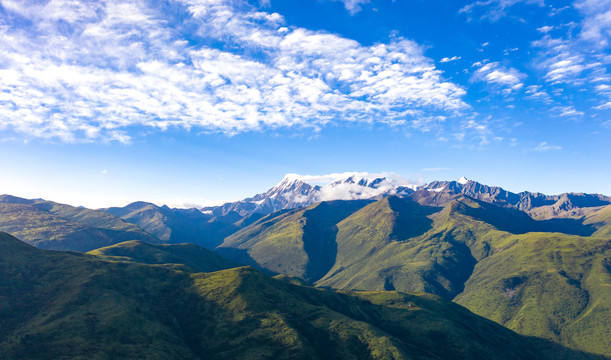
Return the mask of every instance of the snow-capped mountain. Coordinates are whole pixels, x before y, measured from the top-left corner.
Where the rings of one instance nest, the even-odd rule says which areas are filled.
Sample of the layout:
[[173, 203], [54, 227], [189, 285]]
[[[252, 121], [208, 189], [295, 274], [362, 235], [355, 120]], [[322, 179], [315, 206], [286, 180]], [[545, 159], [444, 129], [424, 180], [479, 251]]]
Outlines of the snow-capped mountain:
[[243, 217], [256, 213], [263, 214], [268, 214], [275, 211], [306, 206], [320, 201], [341, 200], [376, 199], [389, 195], [406, 196], [415, 191], [416, 185], [397, 176], [385, 177], [370, 176], [354, 173], [326, 184], [320, 185], [311, 185], [304, 181], [302, 175], [290, 174], [284, 177], [281, 182], [267, 191], [237, 202], [227, 203], [218, 207], [209, 207], [201, 210], [216, 216], [224, 216], [233, 211]]
[[231, 216], [242, 218], [256, 214], [260, 217], [279, 210], [291, 209], [309, 205], [322, 201], [340, 200], [377, 199], [387, 196], [409, 197], [422, 204], [440, 206], [460, 195], [465, 195], [479, 200], [525, 211], [535, 218], [566, 217], [581, 216], [598, 207], [611, 204], [611, 197], [597, 194], [569, 193], [558, 195], [550, 195], [528, 192], [513, 193], [500, 187], [484, 185], [464, 177], [454, 181], [435, 181], [419, 186], [398, 176], [373, 176], [361, 173], [343, 174], [344, 177], [334, 179], [322, 185], [313, 185], [305, 181], [317, 182], [316, 177], [291, 174], [284, 177], [281, 182], [267, 191], [240, 201], [227, 203], [221, 206], [205, 208], [201, 210], [213, 216]]

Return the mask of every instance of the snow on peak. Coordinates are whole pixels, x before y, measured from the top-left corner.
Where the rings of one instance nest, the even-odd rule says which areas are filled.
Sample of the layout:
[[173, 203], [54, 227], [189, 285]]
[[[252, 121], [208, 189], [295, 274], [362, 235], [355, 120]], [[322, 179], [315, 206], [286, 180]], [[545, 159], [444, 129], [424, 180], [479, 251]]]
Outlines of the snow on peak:
[[312, 187], [301, 179], [295, 174], [289, 174], [284, 177], [282, 181], [268, 191], [264, 196], [272, 198], [282, 197], [290, 201], [290, 199], [296, 196], [309, 192]]
[[[365, 172], [347, 172], [324, 175], [301, 175], [292, 173], [285, 175], [282, 181], [268, 192], [267, 195], [274, 198], [285, 192], [301, 192], [300, 196], [296, 196], [292, 201], [303, 202], [308, 202], [304, 198], [308, 198], [312, 201], [341, 200], [369, 199], [379, 196], [393, 195], [404, 192], [404, 188], [416, 189], [418, 185], [414, 182], [405, 179], [399, 175], [391, 173], [373, 174]], [[309, 191], [305, 192], [301, 191], [305, 186]], [[312, 188], [313, 184], [317, 184], [316, 188]]]
[[311, 203], [320, 201], [341, 200], [370, 199], [382, 196], [405, 194], [407, 188], [414, 190], [418, 189], [418, 184], [412, 181], [407, 180], [399, 175], [391, 173], [372, 174], [365, 172], [347, 172], [324, 175], [303, 175], [291, 173], [285, 175], [281, 182], [264, 194], [258, 195], [277, 200], [295, 203]]
[[463, 185], [465, 185], [469, 180], [465, 177], [464, 176], [462, 177], [461, 178], [457, 180], [457, 182]]

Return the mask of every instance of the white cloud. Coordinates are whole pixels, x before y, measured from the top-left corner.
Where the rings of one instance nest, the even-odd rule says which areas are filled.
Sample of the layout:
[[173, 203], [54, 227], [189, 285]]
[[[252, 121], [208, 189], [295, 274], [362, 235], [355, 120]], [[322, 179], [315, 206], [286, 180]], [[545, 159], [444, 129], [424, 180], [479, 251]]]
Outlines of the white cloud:
[[345, 4], [344, 5], [347, 10], [353, 15], [361, 10], [361, 6], [362, 4], [366, 4], [370, 2], [370, 0], [332, 0], [335, 1], [340, 1]]
[[560, 107], [556, 107], [551, 110], [553, 110], [557, 111], [559, 115], [558, 116], [566, 117], [583, 116], [584, 114], [583, 112], [579, 111], [578, 111], [572, 106], [564, 106]]
[[[566, 86], [588, 92], [595, 90], [596, 98], [601, 103], [597, 106], [593, 106], [594, 109], [601, 110], [605, 109], [605, 104], [611, 100], [611, 92], [601, 91], [600, 85], [611, 85], [611, 80], [606, 70], [611, 63], [607, 50], [611, 36], [611, 1], [587, 0], [578, 0], [573, 4], [582, 17], [580, 25], [573, 22], [553, 28], [559, 30], [565, 30], [565, 35], [556, 30], [553, 38], [550, 33], [551, 27], [547, 26], [538, 29], [545, 35], [531, 44], [539, 50], [533, 64], [542, 71], [544, 79], [550, 84], [556, 87], [551, 93], [560, 94]], [[583, 115], [583, 112], [573, 111], [561, 111], [562, 116]]]
[[542, 85], [532, 85], [527, 87], [525, 92], [527, 96], [527, 98], [540, 101], [547, 104], [551, 104], [553, 102], [550, 95], [546, 91], [542, 89]]
[[551, 145], [546, 142], [541, 142], [538, 146], [534, 148], [535, 151], [539, 151], [543, 152], [548, 151], [557, 151], [562, 150], [562, 147], [557, 145]]
[[553, 30], [555, 28], [552, 26], [542, 26], [542, 27], [535, 29], [538, 31], [542, 33], [546, 34]]
[[551, 37], [547, 35], [540, 40], [533, 42], [533, 46], [543, 49], [537, 62], [537, 66], [545, 71], [545, 77], [547, 81], [555, 83], [571, 81], [579, 77], [588, 67], [587, 61], [583, 54], [573, 48], [573, 44], [569, 41]]
[[498, 88], [505, 94], [520, 90], [524, 85], [522, 80], [527, 76], [514, 68], [508, 68], [502, 65], [498, 62], [491, 62], [485, 63], [477, 62], [472, 65], [478, 68], [472, 76], [471, 80], [473, 81], [484, 82], [490, 85], [494, 88]]
[[[231, 134], [282, 127], [306, 127], [316, 129], [330, 122], [379, 122], [403, 124], [425, 112], [453, 115], [469, 107], [461, 98], [466, 94], [462, 88], [444, 79], [432, 60], [423, 55], [423, 49], [414, 42], [399, 38], [384, 44], [364, 46], [355, 41], [332, 34], [288, 26], [279, 14], [259, 11], [246, 3], [215, 0], [182, 0], [168, 3], [169, 11], [144, 0], [121, 1], [117, 0], [97, 1], [52, 0], [44, 3], [28, 3], [0, 0], [5, 10], [12, 12], [0, 29], [0, 78], [0, 129], [10, 130], [33, 137], [56, 138], [66, 141], [129, 141], [140, 127], [164, 130], [170, 128], [193, 129]], [[220, 48], [205, 44], [222, 44]]]
[[482, 20], [496, 21], [507, 15], [507, 10], [513, 6], [520, 3], [525, 4], [536, 5], [541, 7], [545, 5], [544, 0], [483, 0], [481, 1], [476, 1], [463, 7], [459, 11], [459, 13], [463, 13], [469, 16], [474, 16]]
[[440, 63], [445, 63], [459, 60], [462, 58], [459, 56], [455, 56], [451, 57], [445, 57], [440, 60]]
[[494, 137], [486, 120], [477, 121], [474, 119], [470, 119], [465, 121], [461, 124], [461, 128], [460, 137], [462, 140], [467, 132], [471, 132], [475, 133], [480, 140], [480, 146], [486, 145], [490, 143], [490, 137], [495, 138]]
[[609, 46], [609, 40], [611, 37], [611, 1], [605, 0], [577, 0], [574, 5], [584, 16], [582, 23], [582, 29], [580, 35], [582, 39], [593, 42], [598, 46], [604, 48]]

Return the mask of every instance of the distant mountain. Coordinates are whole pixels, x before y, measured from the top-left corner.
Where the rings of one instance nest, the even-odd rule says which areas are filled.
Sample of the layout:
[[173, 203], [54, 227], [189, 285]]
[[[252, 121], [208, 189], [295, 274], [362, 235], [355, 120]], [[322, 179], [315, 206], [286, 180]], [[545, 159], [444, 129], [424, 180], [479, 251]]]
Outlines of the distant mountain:
[[278, 184], [267, 191], [237, 202], [227, 203], [221, 206], [207, 207], [200, 210], [212, 216], [223, 216], [232, 213], [245, 217], [255, 214], [266, 215], [279, 210], [298, 208], [311, 205], [321, 201], [366, 199], [375, 200], [388, 196], [409, 197], [423, 204], [442, 206], [461, 194], [480, 200], [502, 206], [515, 208], [525, 212], [537, 219], [546, 219], [558, 217], [581, 217], [611, 203], [611, 197], [597, 194], [569, 193], [554, 195], [527, 192], [513, 193], [498, 187], [484, 185], [463, 177], [456, 181], [435, 181], [419, 186], [397, 178], [360, 176], [356, 173], [322, 186], [313, 186], [304, 181], [302, 176], [289, 174]]
[[307, 206], [321, 201], [344, 200], [378, 199], [385, 196], [393, 195], [406, 196], [414, 192], [412, 185], [400, 179], [380, 177], [376, 178], [364, 177], [357, 174], [351, 175], [323, 186], [313, 186], [303, 181], [299, 175], [289, 174], [283, 178], [281, 182], [264, 193], [258, 194], [253, 197], [220, 206], [203, 208], [202, 211], [216, 216], [221, 216], [233, 212], [243, 216], [248, 216], [254, 214], [261, 214], [266, 215], [279, 210], [292, 209]]
[[[498, 187], [483, 185], [463, 177], [458, 181], [434, 181], [419, 188], [419, 190], [447, 195], [463, 194], [473, 198], [498, 205], [513, 207], [523, 211], [538, 219], [547, 219], [557, 217], [579, 217], [597, 210], [601, 207], [611, 204], [611, 197], [598, 194], [568, 193], [557, 195], [545, 195], [540, 193], [522, 192], [516, 194]], [[437, 205], [443, 205], [447, 200], [440, 196], [440, 201], [431, 201]], [[417, 193], [416, 198], [423, 195]]]
[[31, 244], [44, 249], [86, 251], [130, 240], [139, 240], [151, 243], [160, 243], [159, 239], [151, 235], [137, 226], [124, 221], [117, 217], [102, 211], [85, 209], [43, 200], [29, 200], [3, 194], [0, 198], [0, 231], [7, 232]]
[[522, 336], [474, 314], [460, 306], [431, 295], [412, 295], [395, 292], [354, 292], [340, 293], [296, 285], [289, 279], [274, 280], [251, 268], [238, 268], [209, 273], [190, 273], [161, 266], [103, 260], [90, 255], [36, 249], [4, 233], [0, 234], [0, 359], [228, 359], [500, 359], [597, 359], [601, 357], [568, 349], [546, 341]]
[[[582, 216], [593, 212], [611, 203], [611, 198], [602, 195], [573, 193], [552, 196], [526, 192], [515, 194], [498, 187], [486, 186], [462, 177], [457, 181], [436, 181], [417, 187], [400, 178], [372, 177], [363, 176], [356, 173], [321, 186], [307, 184], [300, 175], [288, 175], [278, 184], [267, 191], [246, 199], [218, 206], [199, 209], [176, 209], [144, 202], [136, 202], [121, 208], [109, 208], [103, 210], [138, 226], [167, 243], [178, 243], [191, 242], [212, 250], [222, 243], [225, 238], [265, 216], [280, 210], [289, 210], [309, 206], [323, 201], [346, 200], [377, 200], [387, 196], [394, 196], [411, 199], [423, 205], [443, 206], [461, 195], [466, 195], [479, 200], [505, 207], [521, 210], [538, 219], [546, 219]], [[570, 228], [570, 222], [563, 222], [565, 227], [559, 231], [574, 234], [581, 234]]]
[[[251, 222], [234, 212], [229, 212], [215, 216], [202, 212], [197, 209], [178, 209], [165, 206], [158, 206], [154, 204], [140, 201], [132, 203], [124, 207], [114, 207], [103, 210], [120, 218], [136, 225], [167, 243], [194, 243], [209, 249], [216, 247], [222, 242], [223, 238]], [[239, 221], [239, 224], [232, 224]]]
[[[340, 289], [417, 291], [435, 294], [454, 300], [473, 311], [521, 333], [553, 340], [580, 349], [611, 356], [611, 343], [607, 334], [611, 326], [611, 303], [605, 300], [611, 297], [611, 240], [608, 236], [611, 226], [611, 206], [600, 208], [583, 219], [559, 218], [535, 221], [527, 214], [510, 206], [501, 206], [448, 190], [444, 185], [441, 191], [421, 189], [407, 198], [389, 197], [373, 202], [335, 201], [269, 215], [228, 237], [217, 251], [227, 257], [250, 264], [271, 273], [281, 273], [306, 279], [318, 286]], [[443, 204], [443, 206], [422, 205], [411, 197], [421, 202]], [[485, 194], [500, 193], [492, 189]]]
[[154, 264], [165, 265], [186, 271], [197, 272], [211, 272], [238, 267], [239, 265], [195, 244], [150, 244], [139, 241], [129, 241], [94, 250], [88, 252], [87, 254], [94, 255], [105, 260], [118, 261], [126, 261], [147, 264]]

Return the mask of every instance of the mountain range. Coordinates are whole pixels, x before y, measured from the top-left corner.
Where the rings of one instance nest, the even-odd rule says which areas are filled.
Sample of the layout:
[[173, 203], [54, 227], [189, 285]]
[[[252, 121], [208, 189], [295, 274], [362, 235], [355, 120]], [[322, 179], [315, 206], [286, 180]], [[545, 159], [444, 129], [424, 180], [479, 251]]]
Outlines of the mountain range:
[[[611, 245], [611, 197], [597, 194], [569, 193], [554, 195], [527, 192], [515, 193], [462, 178], [456, 181], [437, 181], [417, 187], [399, 178], [366, 178], [354, 175], [322, 185], [310, 185], [301, 176], [289, 175], [270, 190], [241, 201], [200, 209], [175, 209], [139, 201], [124, 207], [92, 210], [41, 200], [27, 200], [6, 195], [0, 197], [0, 229], [42, 249], [85, 251], [100, 261], [115, 263], [142, 263], [188, 273], [205, 272], [246, 265], [295, 284], [338, 291], [427, 293], [464, 306], [471, 311], [519, 333], [585, 352], [611, 356]], [[180, 243], [194, 243], [210, 250], [203, 249]]]
[[356, 173], [322, 186], [308, 184], [299, 175], [291, 174], [286, 175], [277, 185], [265, 192], [243, 200], [218, 206], [201, 208], [203, 212], [213, 214], [217, 216], [234, 212], [244, 217], [254, 213], [267, 214], [280, 210], [291, 209], [311, 205], [320, 201], [333, 200], [344, 200], [375, 199], [391, 195], [405, 196], [413, 192], [416, 186], [400, 178], [372, 177], [363, 176]]
[[[565, 348], [548, 341], [522, 336], [474, 314], [461, 306], [428, 294], [413, 295], [396, 292], [336, 292], [299, 285], [298, 281], [285, 277], [271, 278], [251, 268], [243, 267], [204, 273], [189, 267], [178, 269], [172, 264], [143, 264], [138, 261], [140, 250], [150, 254], [151, 249], [143, 249], [141, 244], [116, 245], [123, 250], [130, 248], [131, 259], [114, 259], [105, 256], [36, 249], [5, 233], [0, 234], [0, 359], [283, 359], [559, 359], [603, 359], [598, 356]], [[157, 247], [155, 253], [168, 251]], [[201, 265], [207, 261], [202, 258], [197, 261]], [[176, 253], [179, 244], [170, 251]], [[116, 253], [107, 248], [104, 253]]]

